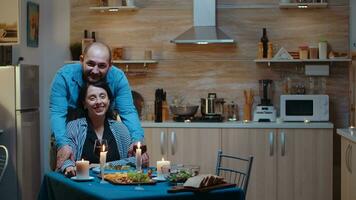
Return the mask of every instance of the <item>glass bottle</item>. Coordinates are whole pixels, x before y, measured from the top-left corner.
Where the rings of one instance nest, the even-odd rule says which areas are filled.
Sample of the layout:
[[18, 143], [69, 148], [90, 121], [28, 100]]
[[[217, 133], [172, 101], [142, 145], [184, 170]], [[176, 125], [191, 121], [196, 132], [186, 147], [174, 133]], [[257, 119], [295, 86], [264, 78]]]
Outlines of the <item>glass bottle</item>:
[[267, 58], [268, 46], [268, 40], [269, 42], [267, 35], [266, 28], [263, 28], [263, 36], [261, 37], [261, 41], [263, 45], [263, 58]]

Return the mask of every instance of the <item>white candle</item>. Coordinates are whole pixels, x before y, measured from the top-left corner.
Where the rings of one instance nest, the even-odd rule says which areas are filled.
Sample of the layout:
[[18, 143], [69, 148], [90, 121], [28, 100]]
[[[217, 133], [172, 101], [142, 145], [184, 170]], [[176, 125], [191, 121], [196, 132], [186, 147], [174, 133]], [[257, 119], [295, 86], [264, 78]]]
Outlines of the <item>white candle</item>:
[[157, 161], [157, 176], [161, 178], [164, 177], [162, 176], [168, 174], [168, 173], [170, 169], [170, 161], [165, 161], [163, 157], [161, 161]]
[[83, 160], [76, 161], [76, 165], [77, 177], [80, 178], [88, 178], [89, 176], [89, 161], [82, 159]]
[[107, 152], [105, 146], [106, 145], [103, 145], [102, 150], [100, 153], [100, 166], [101, 168], [104, 167], [104, 166], [106, 162]]
[[136, 169], [137, 171], [141, 171], [142, 170], [141, 166], [142, 168], [142, 157], [141, 153], [142, 155], [141, 145], [139, 141], [137, 145], [136, 154], [135, 153], [136, 157]]

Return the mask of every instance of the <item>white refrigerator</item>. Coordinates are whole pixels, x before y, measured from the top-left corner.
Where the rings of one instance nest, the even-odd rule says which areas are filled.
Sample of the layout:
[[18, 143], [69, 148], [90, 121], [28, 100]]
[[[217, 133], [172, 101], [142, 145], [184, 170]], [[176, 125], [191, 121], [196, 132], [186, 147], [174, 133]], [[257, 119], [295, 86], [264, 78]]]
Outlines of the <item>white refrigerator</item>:
[[13, 200], [17, 200], [24, 199], [29, 200], [36, 199], [39, 191], [41, 178], [40, 151], [39, 92], [39, 67], [35, 65], [19, 65], [17, 66], [0, 66], [0, 127], [3, 131], [0, 135], [0, 144], [7, 146], [9, 153], [9, 162], [3, 178], [0, 183], [0, 199]]

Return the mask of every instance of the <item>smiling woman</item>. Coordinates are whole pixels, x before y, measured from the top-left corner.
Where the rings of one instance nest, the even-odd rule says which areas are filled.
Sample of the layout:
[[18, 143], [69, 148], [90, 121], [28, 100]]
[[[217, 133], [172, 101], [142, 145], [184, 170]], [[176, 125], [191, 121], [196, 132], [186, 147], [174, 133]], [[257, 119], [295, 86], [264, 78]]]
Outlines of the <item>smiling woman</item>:
[[19, 44], [19, 22], [19, 5], [18, 0], [0, 0], [0, 45], [8, 45]]
[[135, 157], [130, 157], [129, 152], [129, 148], [132, 143], [132, 140], [128, 130], [124, 124], [116, 121], [110, 106], [113, 99], [113, 96], [109, 87], [105, 81], [99, 81], [94, 83], [86, 83], [82, 88], [79, 95], [78, 103], [79, 108], [84, 109], [84, 117], [75, 120], [68, 123], [66, 133], [67, 140], [69, 141], [69, 146], [73, 149], [74, 155], [74, 160], [69, 159], [65, 161], [61, 169], [66, 175], [71, 176], [76, 174], [75, 167], [75, 160], [79, 160], [82, 159], [87, 160], [91, 163], [99, 163], [99, 156], [93, 152], [97, 140], [107, 140], [106, 148], [108, 149], [106, 160], [113, 166], [120, 165], [135, 164]]

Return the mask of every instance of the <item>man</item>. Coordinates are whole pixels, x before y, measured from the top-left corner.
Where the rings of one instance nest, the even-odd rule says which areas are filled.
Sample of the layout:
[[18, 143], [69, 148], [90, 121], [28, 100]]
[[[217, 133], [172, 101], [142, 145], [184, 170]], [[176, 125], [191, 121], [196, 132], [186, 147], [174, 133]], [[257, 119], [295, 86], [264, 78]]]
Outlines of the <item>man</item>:
[[[96, 82], [100, 80], [106, 80], [114, 96], [113, 108], [117, 110], [123, 123], [126, 125], [130, 132], [133, 141], [142, 141], [144, 136], [142, 127], [138, 118], [137, 112], [133, 104], [131, 91], [126, 77], [120, 69], [111, 66], [111, 52], [109, 47], [105, 44], [96, 42], [91, 44], [84, 50], [84, 54], [80, 58], [80, 64], [69, 64], [64, 66], [58, 71], [53, 80], [50, 97], [50, 103], [51, 125], [56, 141], [57, 153], [57, 169], [61, 167], [64, 161], [70, 158], [73, 159], [73, 153], [65, 136], [66, 128], [66, 124], [74, 112], [77, 107], [79, 91], [85, 81], [92, 82]], [[148, 161], [148, 155], [142, 157]]]

